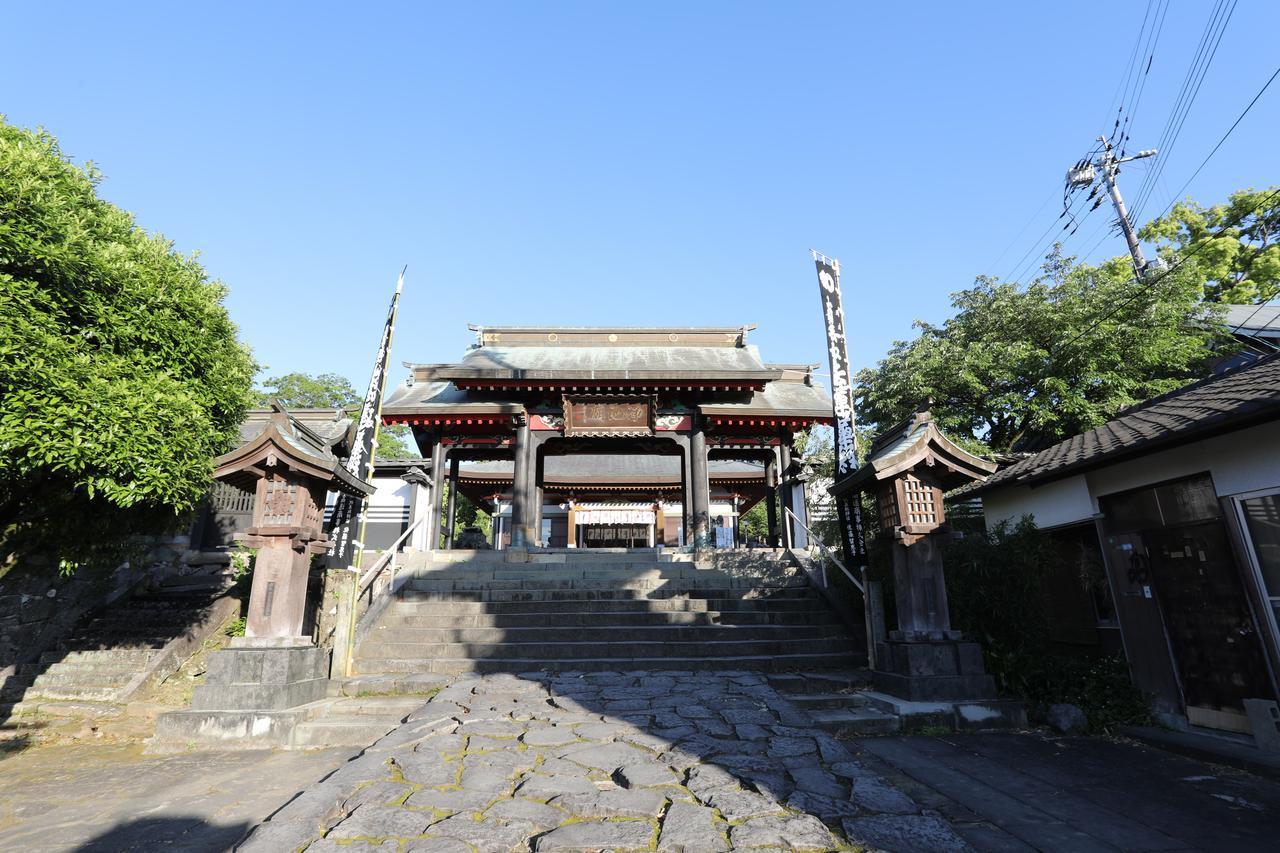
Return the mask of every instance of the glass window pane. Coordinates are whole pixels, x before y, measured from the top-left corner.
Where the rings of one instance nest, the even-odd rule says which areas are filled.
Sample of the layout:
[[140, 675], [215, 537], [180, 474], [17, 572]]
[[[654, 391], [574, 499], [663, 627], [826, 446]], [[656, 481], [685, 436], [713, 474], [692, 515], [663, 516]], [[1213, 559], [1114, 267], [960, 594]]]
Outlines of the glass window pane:
[[1261, 569], [1269, 597], [1275, 598], [1280, 597], [1280, 495], [1267, 495], [1242, 501], [1246, 522]]
[[1210, 478], [1205, 475], [1192, 478], [1160, 486], [1156, 488], [1165, 525], [1182, 524], [1218, 518], [1220, 514], [1220, 508]]

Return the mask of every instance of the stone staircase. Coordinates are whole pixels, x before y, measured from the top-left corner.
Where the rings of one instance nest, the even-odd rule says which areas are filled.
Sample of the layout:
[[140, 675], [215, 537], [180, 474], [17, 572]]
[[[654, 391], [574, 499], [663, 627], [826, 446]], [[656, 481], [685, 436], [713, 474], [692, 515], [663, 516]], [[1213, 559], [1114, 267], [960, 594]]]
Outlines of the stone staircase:
[[713, 569], [698, 565], [684, 554], [580, 551], [533, 554], [531, 563], [506, 563], [502, 552], [447, 552], [413, 555], [399, 572], [397, 596], [356, 648], [355, 670], [359, 674], [643, 670], [722, 670], [787, 671], [864, 666], [865, 654], [803, 574], [774, 551], [726, 553]]
[[118, 710], [136, 691], [175, 670], [200, 644], [206, 636], [239, 609], [238, 601], [225, 597], [221, 589], [198, 588], [183, 590], [167, 590], [138, 596], [105, 609], [87, 619], [54, 649], [46, 650], [36, 662], [21, 665], [0, 691], [0, 710], [9, 716], [36, 713], [58, 716], [108, 713]]
[[871, 679], [868, 669], [855, 670], [775, 674], [768, 677], [769, 683], [798, 707], [808, 712], [820, 728], [837, 737], [853, 737], [896, 733], [901, 727], [901, 720], [897, 715], [887, 712], [868, 699], [863, 693], [870, 685]]

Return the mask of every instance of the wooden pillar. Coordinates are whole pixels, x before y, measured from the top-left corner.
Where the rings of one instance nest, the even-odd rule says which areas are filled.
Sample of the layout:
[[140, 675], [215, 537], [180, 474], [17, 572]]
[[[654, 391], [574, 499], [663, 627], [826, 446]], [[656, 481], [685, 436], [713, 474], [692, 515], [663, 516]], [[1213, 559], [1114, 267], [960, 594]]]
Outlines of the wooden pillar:
[[732, 545], [735, 549], [741, 547], [740, 520], [740, 497], [736, 494], [732, 494], [732, 509], [733, 513], [732, 522]]
[[452, 456], [449, 461], [449, 476], [448, 480], [449, 488], [447, 511], [447, 521], [445, 535], [445, 549], [452, 549], [454, 545], [454, 536], [456, 516], [457, 491], [459, 475], [459, 465], [460, 461], [456, 456]]
[[567, 518], [567, 524], [566, 545], [570, 548], [577, 548], [576, 531], [576, 505], [572, 497], [569, 500], [569, 506]]
[[793, 544], [793, 534], [794, 524], [787, 510], [795, 511], [792, 505], [791, 472], [791, 449], [785, 437], [779, 447], [780, 462], [779, 467], [779, 478], [780, 515], [782, 538], [782, 546], [790, 548]]
[[768, 546], [774, 548], [779, 546], [777, 499], [778, 494], [777, 483], [777, 457], [776, 452], [771, 452], [771, 457], [767, 460], [765, 473], [766, 491], [765, 497], [768, 532]]
[[709, 524], [709, 514], [710, 494], [707, 465], [706, 437], [700, 417], [695, 416], [693, 429], [690, 436], [690, 491], [693, 505], [692, 518], [692, 543], [696, 549], [704, 549], [710, 547]]
[[530, 472], [532, 505], [531, 524], [533, 534], [530, 544], [542, 545], [542, 532], [543, 508], [545, 500], [543, 480], [544, 457], [541, 451], [540, 446], [541, 442], [531, 441], [530, 453], [533, 461]]
[[531, 543], [531, 538], [528, 534], [531, 516], [530, 509], [530, 431], [527, 420], [516, 428], [513, 445], [514, 465], [513, 477], [511, 543], [511, 548], [527, 548]]
[[433, 449], [431, 464], [431, 500], [427, 525], [427, 547], [432, 550], [440, 548], [440, 539], [442, 515], [441, 511], [443, 496], [445, 476], [445, 458], [448, 452], [442, 443], [437, 442]]

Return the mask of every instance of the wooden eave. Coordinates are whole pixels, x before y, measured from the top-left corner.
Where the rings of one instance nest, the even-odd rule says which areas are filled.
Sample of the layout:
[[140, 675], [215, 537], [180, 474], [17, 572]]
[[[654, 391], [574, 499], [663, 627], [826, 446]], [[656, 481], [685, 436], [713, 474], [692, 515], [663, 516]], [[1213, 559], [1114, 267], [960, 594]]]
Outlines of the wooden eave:
[[214, 478], [250, 490], [273, 466], [267, 462], [273, 456], [276, 464], [320, 480], [340, 491], [355, 495], [370, 495], [376, 489], [373, 485], [358, 479], [345, 470], [337, 459], [303, 452], [281, 434], [277, 423], [272, 420], [252, 441], [214, 459]]
[[987, 477], [996, 470], [997, 464], [973, 455], [957, 445], [940, 432], [930, 421], [921, 436], [912, 445], [885, 458], [871, 459], [855, 472], [832, 484], [829, 491], [837, 495], [853, 490], [862, 491], [872, 483], [889, 479], [922, 464], [934, 469], [934, 475], [946, 490]]

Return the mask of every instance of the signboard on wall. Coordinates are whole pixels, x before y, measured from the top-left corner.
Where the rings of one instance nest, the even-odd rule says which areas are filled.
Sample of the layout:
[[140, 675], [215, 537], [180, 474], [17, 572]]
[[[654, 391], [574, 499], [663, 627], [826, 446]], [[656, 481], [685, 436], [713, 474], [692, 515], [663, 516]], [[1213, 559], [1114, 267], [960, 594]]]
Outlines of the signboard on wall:
[[653, 434], [653, 397], [575, 397], [565, 396], [564, 401], [564, 427], [566, 436], [649, 436]]

